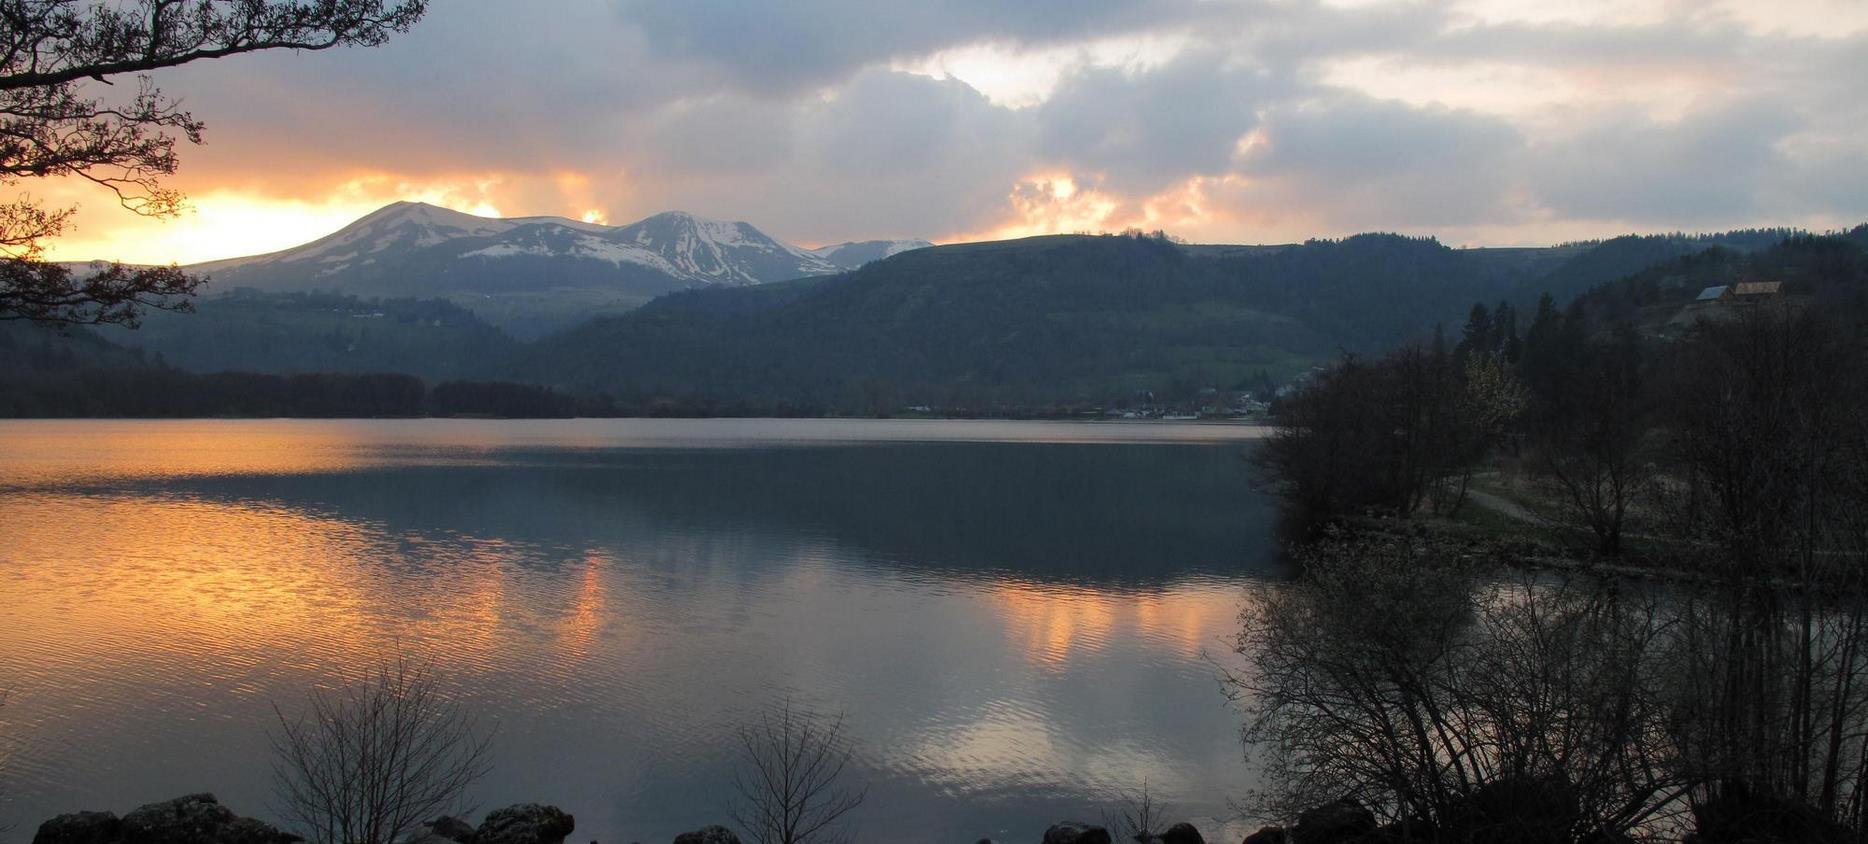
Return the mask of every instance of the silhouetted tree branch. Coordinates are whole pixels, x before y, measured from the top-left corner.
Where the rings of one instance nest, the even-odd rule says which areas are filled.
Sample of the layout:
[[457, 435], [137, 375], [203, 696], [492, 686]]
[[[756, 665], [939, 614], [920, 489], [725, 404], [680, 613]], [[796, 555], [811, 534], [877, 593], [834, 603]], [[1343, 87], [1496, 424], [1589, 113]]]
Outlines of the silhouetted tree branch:
[[112, 263], [84, 276], [63, 265], [22, 258], [0, 258], [0, 320], [23, 320], [67, 324], [122, 324], [134, 327], [139, 323], [142, 308], [190, 312], [193, 304], [186, 300], [204, 281], [175, 267], [135, 267]]
[[[143, 216], [170, 217], [183, 208], [183, 196], [161, 182], [177, 170], [176, 141], [201, 142], [204, 125], [142, 75], [132, 93], [107, 99], [90, 95], [87, 83], [113, 84], [111, 77], [267, 49], [321, 50], [342, 45], [375, 46], [413, 25], [425, 11], [425, 0], [313, 0], [309, 2], [267, 2], [263, 0], [143, 0], [110, 4], [60, 0], [0, 0], [0, 185], [12, 186], [31, 178], [75, 176], [110, 191], [124, 208]], [[73, 209], [45, 209], [28, 197], [0, 206], [0, 317], [58, 323], [134, 322], [140, 307], [180, 308], [174, 300], [194, 293], [201, 283], [169, 268], [113, 268], [81, 280], [71, 270], [42, 263], [43, 242], [66, 231]]]
[[744, 767], [735, 783], [742, 802], [734, 811], [735, 819], [756, 844], [836, 844], [847, 840], [838, 825], [840, 820], [864, 801], [866, 789], [849, 789], [840, 780], [853, 755], [841, 715], [829, 717], [798, 708], [788, 699], [739, 731]]
[[273, 737], [277, 810], [315, 844], [389, 844], [400, 841], [421, 822], [457, 810], [466, 789], [490, 770], [489, 735], [479, 730], [458, 701], [442, 691], [427, 671], [399, 657], [382, 664], [369, 678], [352, 681], [334, 690], [312, 691], [308, 713], [293, 719], [276, 710], [280, 727]]

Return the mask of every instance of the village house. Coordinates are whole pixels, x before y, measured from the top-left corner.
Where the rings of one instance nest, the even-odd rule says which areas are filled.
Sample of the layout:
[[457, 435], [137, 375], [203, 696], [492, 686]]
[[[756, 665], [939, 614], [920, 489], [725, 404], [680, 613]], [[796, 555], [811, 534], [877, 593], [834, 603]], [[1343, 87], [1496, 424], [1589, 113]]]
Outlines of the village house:
[[1732, 315], [1731, 308], [1753, 306], [1779, 300], [1783, 294], [1783, 283], [1779, 281], [1764, 281], [1760, 282], [1745, 282], [1734, 285], [1718, 285], [1706, 287], [1676, 315], [1668, 323], [1680, 328], [1705, 319], [1717, 319]]
[[1782, 294], [1782, 281], [1770, 281], [1768, 282], [1750, 282], [1738, 284], [1731, 292], [1730, 301], [1736, 304], [1756, 304], [1776, 299]]

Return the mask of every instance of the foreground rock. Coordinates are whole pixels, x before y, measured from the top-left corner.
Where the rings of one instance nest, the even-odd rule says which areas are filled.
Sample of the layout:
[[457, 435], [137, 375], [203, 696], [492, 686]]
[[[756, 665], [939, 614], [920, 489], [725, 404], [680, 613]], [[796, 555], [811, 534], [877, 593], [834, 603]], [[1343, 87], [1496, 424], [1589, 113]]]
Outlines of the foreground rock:
[[515, 805], [489, 813], [478, 829], [465, 821], [451, 816], [443, 816], [426, 824], [430, 832], [413, 840], [418, 844], [441, 844], [448, 841], [457, 844], [560, 844], [575, 828], [574, 817], [553, 806], [533, 803]]
[[1245, 837], [1242, 844], [1287, 844], [1290, 838], [1283, 827], [1267, 826]]
[[1195, 826], [1190, 823], [1182, 822], [1171, 826], [1157, 837], [1158, 844], [1206, 844], [1203, 837]]
[[1741, 783], [1732, 783], [1724, 786], [1717, 795], [1693, 809], [1696, 831], [1686, 839], [1691, 844], [1859, 844], [1861, 839], [1817, 810], [1791, 801], [1756, 793]]
[[428, 824], [431, 838], [455, 842], [459, 844], [471, 844], [476, 833], [475, 827], [463, 820], [452, 816], [443, 816]]
[[120, 819], [108, 812], [83, 812], [58, 816], [42, 824], [33, 840], [34, 844], [285, 844], [302, 840], [261, 821], [237, 816], [210, 794], [196, 794], [139, 807]]
[[716, 825], [712, 825], [696, 830], [678, 835], [674, 840], [674, 844], [741, 844], [740, 840], [735, 833], [724, 827]]
[[1305, 844], [1348, 844], [1375, 830], [1376, 822], [1372, 812], [1354, 800], [1344, 799], [1301, 812], [1296, 824], [1289, 832], [1290, 839]]
[[1104, 827], [1070, 821], [1066, 821], [1049, 827], [1043, 837], [1043, 844], [1111, 844], [1111, 836]]
[[34, 844], [105, 844], [119, 840], [121, 836], [121, 821], [112, 813], [87, 811], [57, 816], [41, 825], [34, 839]]

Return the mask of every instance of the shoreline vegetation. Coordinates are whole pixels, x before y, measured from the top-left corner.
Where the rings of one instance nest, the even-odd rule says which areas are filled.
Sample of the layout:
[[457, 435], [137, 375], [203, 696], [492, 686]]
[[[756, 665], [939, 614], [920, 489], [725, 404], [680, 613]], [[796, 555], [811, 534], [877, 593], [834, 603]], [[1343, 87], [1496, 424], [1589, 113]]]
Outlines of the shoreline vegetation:
[[[239, 816], [210, 793], [197, 793], [141, 806], [120, 817], [109, 811], [83, 811], [59, 815], [39, 825], [32, 844], [300, 844], [309, 840], [259, 819]], [[555, 805], [524, 803], [489, 811], [478, 826], [447, 813], [411, 824], [404, 837], [380, 840], [418, 844], [564, 844], [576, 829], [575, 817]], [[1047, 828], [1039, 844], [1112, 844], [1119, 837], [1142, 844], [1207, 844], [1197, 827], [1184, 821], [1160, 829], [1135, 824], [1160, 819], [1126, 809], [1108, 826], [1078, 821], [1062, 821]], [[1296, 828], [1312, 835], [1304, 841], [1326, 841], [1346, 827], [1344, 812], [1334, 810], [1312, 813]], [[716, 823], [674, 836], [672, 844], [740, 844], [744, 839], [733, 830]], [[798, 833], [789, 834], [751, 834], [753, 844], [833, 844], [846, 838]], [[1263, 844], [1264, 838], [1254, 835], [1249, 844]], [[992, 839], [980, 839], [978, 844], [993, 844]]]
[[[271, 733], [274, 795], [268, 809], [283, 825], [237, 815], [208, 792], [140, 806], [121, 817], [105, 810], [60, 814], [39, 824], [32, 844], [479, 844], [562, 844], [576, 829], [575, 816], [553, 805], [527, 802], [488, 812], [477, 826], [460, 817], [469, 790], [494, 767], [491, 740], [495, 731], [470, 712], [442, 670], [399, 653], [382, 659], [374, 671], [311, 690], [301, 709], [273, 703], [278, 721]], [[868, 789], [847, 773], [857, 755], [842, 714], [816, 711], [786, 696], [739, 725], [735, 749], [739, 764], [725, 793], [734, 829], [714, 824], [675, 836], [673, 844], [740, 844], [743, 836], [755, 844], [840, 844], [854, 839], [848, 816], [865, 802]], [[1168, 810], [1152, 798], [1145, 785], [1099, 825], [1070, 820], [1047, 828], [1041, 844], [1111, 844], [1116, 836], [1142, 844], [1206, 844], [1202, 835], [1190, 822], [1167, 824]]]
[[0, 419], [109, 418], [137, 419], [244, 418], [476, 418], [499, 419], [641, 418], [837, 418], [1008, 419], [1106, 421], [1156, 420], [1267, 424], [1265, 413], [1207, 405], [1157, 403], [1057, 403], [1033, 405], [924, 406], [871, 408], [755, 402], [729, 403], [697, 399], [620, 400], [607, 395], [574, 394], [531, 384], [495, 381], [444, 381], [431, 386], [416, 376], [393, 373], [313, 373], [289, 375], [243, 372], [196, 374], [166, 368], [86, 370], [0, 375]]
[[1559, 310], [1547, 296], [1522, 335], [1511, 307], [1477, 305], [1454, 343], [1443, 334], [1370, 360], [1348, 356], [1279, 406], [1278, 428], [1253, 460], [1281, 501], [1298, 574], [1291, 582], [1260, 587], [1244, 615], [1228, 689], [1246, 715], [1246, 743], [1269, 783], [1251, 805], [1286, 818], [1334, 792], [1372, 835], [1352, 841], [1531, 841], [1860, 842], [1868, 828], [1868, 327], [1858, 265], [1750, 287], [1761, 295], [1656, 319], [1610, 288]]

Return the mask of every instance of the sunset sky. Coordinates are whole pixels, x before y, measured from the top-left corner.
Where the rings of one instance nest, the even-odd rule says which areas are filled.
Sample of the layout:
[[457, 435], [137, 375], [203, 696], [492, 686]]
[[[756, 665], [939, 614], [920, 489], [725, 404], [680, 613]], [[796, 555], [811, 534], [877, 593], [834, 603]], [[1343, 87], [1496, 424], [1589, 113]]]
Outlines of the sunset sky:
[[160, 73], [156, 81], [208, 124], [206, 146], [185, 148], [175, 185], [190, 194], [194, 209], [175, 221], [143, 221], [86, 185], [29, 184], [37, 199], [81, 206], [77, 231], [53, 244], [53, 258], [188, 262], [274, 250], [314, 239], [394, 199], [418, 199], [482, 215], [559, 215], [620, 224], [671, 208], [748, 222], [802, 245], [891, 236], [949, 241], [1065, 231], [1162, 228], [1196, 242], [1278, 242], [1375, 230], [1437, 235], [1450, 245], [1537, 244], [1642, 231], [1793, 225], [1823, 230], [1868, 220], [1868, 3], [1861, 0], [1334, 0], [754, 0], [604, 1], [436, 0], [416, 30], [378, 49], [242, 56]]

